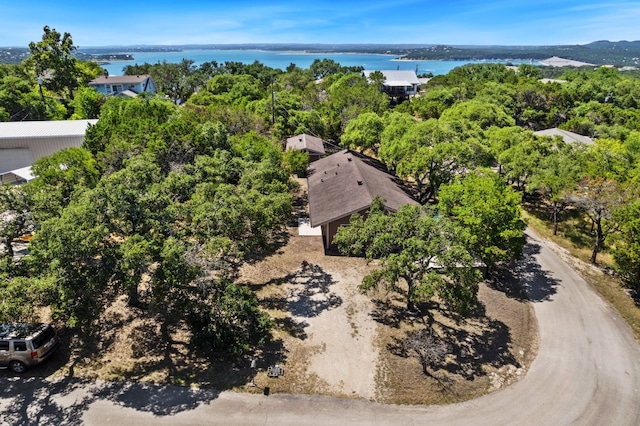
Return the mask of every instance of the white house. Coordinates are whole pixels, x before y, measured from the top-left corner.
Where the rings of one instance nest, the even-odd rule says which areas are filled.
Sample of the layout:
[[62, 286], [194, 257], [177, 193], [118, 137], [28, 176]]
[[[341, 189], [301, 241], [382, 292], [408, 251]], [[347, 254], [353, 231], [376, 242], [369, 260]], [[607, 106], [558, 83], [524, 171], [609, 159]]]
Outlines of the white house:
[[43, 157], [51, 155], [63, 149], [74, 147], [81, 147], [84, 141], [86, 131], [89, 126], [95, 124], [99, 120], [94, 119], [90, 120], [33, 121], [9, 122], [0, 122], [0, 180], [7, 182], [18, 180], [30, 180], [30, 173], [24, 168], [29, 168], [33, 163]]
[[89, 86], [94, 88], [99, 92], [111, 96], [119, 95], [130, 96], [134, 96], [142, 92], [147, 92], [156, 93], [157, 91], [155, 83], [150, 75], [138, 75], [134, 76], [101, 76], [89, 82]]
[[[418, 93], [420, 82], [415, 72], [411, 70], [380, 70], [384, 77], [384, 81], [382, 83], [381, 91], [394, 98], [406, 99], [416, 95]], [[364, 76], [370, 79], [370, 74], [376, 71], [372, 70], [368, 71], [364, 70]]]

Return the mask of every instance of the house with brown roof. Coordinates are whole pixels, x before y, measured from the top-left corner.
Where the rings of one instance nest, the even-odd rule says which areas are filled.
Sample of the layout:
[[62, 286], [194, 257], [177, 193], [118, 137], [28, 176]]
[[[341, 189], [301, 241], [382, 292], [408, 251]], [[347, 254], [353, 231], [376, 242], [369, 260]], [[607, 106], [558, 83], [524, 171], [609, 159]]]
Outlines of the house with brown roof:
[[122, 76], [112, 76], [104, 75], [95, 79], [88, 83], [89, 87], [93, 87], [99, 92], [109, 96], [135, 96], [142, 92], [156, 93], [157, 91], [155, 83], [150, 75]]
[[309, 162], [316, 161], [325, 155], [324, 141], [321, 138], [305, 134], [301, 134], [299, 135], [293, 136], [287, 139], [286, 144], [286, 150], [297, 150], [309, 153]]
[[325, 249], [330, 248], [334, 237], [339, 227], [347, 225], [353, 213], [366, 214], [376, 196], [382, 197], [385, 208], [392, 213], [399, 210], [402, 205], [409, 204], [420, 205], [406, 193], [397, 179], [386, 171], [383, 165], [373, 159], [348, 150], [343, 150], [310, 164], [307, 170], [309, 210], [311, 227], [321, 226]]

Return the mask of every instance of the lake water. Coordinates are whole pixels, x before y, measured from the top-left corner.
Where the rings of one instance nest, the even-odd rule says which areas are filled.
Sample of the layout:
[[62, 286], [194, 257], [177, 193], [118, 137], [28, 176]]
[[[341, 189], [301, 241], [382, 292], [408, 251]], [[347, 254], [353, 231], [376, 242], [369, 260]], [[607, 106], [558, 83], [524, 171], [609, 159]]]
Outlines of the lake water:
[[[361, 66], [368, 70], [413, 70], [420, 74], [430, 72], [434, 75], [446, 74], [454, 68], [469, 63], [498, 62], [500, 61], [442, 61], [420, 60], [398, 60], [396, 55], [349, 53], [309, 53], [301, 51], [278, 51], [246, 50], [185, 50], [178, 52], [146, 52], [132, 53], [134, 61], [118, 61], [102, 66], [112, 75], [122, 75], [124, 66], [147, 63], [153, 64], [164, 61], [171, 63], [178, 63], [185, 59], [193, 60], [195, 65], [198, 66], [205, 62], [215, 61], [221, 65], [228, 60], [250, 64], [256, 60], [269, 67], [284, 70], [292, 63], [303, 69], [309, 68], [315, 59], [332, 59], [344, 66]], [[515, 65], [520, 62], [512, 61]]]

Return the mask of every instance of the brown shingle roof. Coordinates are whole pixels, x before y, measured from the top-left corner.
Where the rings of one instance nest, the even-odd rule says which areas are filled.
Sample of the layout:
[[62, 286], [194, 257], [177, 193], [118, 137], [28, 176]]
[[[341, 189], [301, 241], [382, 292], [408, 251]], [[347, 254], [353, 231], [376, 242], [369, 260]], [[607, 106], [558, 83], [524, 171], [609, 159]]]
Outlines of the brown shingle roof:
[[309, 207], [311, 226], [320, 226], [368, 208], [375, 197], [379, 196], [385, 200], [385, 207], [391, 211], [396, 211], [404, 204], [419, 204], [409, 196], [399, 185], [393, 176], [385, 172], [380, 164], [372, 159], [347, 150], [344, 150], [310, 164], [308, 171], [308, 185]]
[[286, 150], [293, 149], [295, 150], [306, 151], [310, 153], [323, 155], [325, 152], [323, 140], [321, 138], [312, 136], [305, 134], [301, 134], [288, 138], [286, 142]]

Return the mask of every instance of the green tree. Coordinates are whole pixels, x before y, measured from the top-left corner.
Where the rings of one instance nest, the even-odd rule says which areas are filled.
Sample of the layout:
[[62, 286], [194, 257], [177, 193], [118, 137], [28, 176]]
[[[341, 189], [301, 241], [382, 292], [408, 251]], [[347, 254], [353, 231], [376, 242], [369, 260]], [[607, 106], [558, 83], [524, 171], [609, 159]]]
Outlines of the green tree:
[[503, 108], [497, 105], [474, 100], [456, 104], [443, 112], [440, 119], [443, 121], [453, 121], [463, 119], [477, 123], [481, 128], [485, 130], [492, 126], [501, 127], [506, 127], [515, 125], [515, 120], [506, 113]]
[[74, 109], [74, 113], [70, 119], [96, 119], [99, 115], [101, 107], [106, 100], [106, 97], [92, 88], [84, 87], [78, 90], [74, 99], [71, 103], [71, 105]]
[[86, 330], [91, 330], [91, 324], [100, 313], [113, 294], [108, 285], [113, 269], [112, 239], [110, 241], [108, 228], [100, 223], [101, 213], [91, 199], [90, 190], [85, 195], [67, 206], [59, 217], [53, 217], [43, 222], [30, 244], [31, 256], [24, 258], [31, 269], [38, 272], [38, 276], [57, 281], [56, 290], [57, 296], [52, 302], [54, 314], [72, 327], [78, 326]]
[[415, 152], [406, 156], [397, 166], [397, 173], [401, 176], [409, 177], [411, 181], [416, 183], [418, 196], [422, 202], [433, 198], [437, 195], [441, 185], [448, 183], [456, 176], [464, 173], [475, 165], [475, 156], [476, 152], [469, 140], [458, 138], [459, 133], [447, 125], [435, 120], [430, 120], [419, 123], [403, 137], [403, 142], [411, 144], [415, 141], [417, 145]]
[[74, 196], [96, 185], [100, 177], [96, 160], [89, 152], [82, 148], [67, 148], [47, 157], [43, 157], [32, 165], [32, 169], [35, 179], [28, 184], [28, 190], [31, 194], [33, 202], [33, 214], [40, 221], [60, 214], [63, 208], [69, 204]]
[[[13, 240], [19, 237], [26, 232], [28, 228], [33, 228], [33, 224], [30, 207], [31, 203], [29, 193], [21, 186], [17, 186], [0, 184], [0, 243], [2, 247], [2, 251], [1, 255], [7, 257], [6, 266], [12, 265], [14, 256], [13, 245]], [[1, 273], [3, 268], [0, 268]]]
[[619, 230], [620, 222], [617, 220], [625, 217], [612, 214], [618, 209], [625, 205], [630, 195], [628, 189], [618, 182], [612, 179], [601, 177], [594, 177], [581, 180], [571, 197], [572, 203], [587, 214], [592, 223], [593, 232], [595, 236], [590, 262], [596, 264], [597, 260], [597, 256], [603, 247], [608, 236]]
[[567, 144], [560, 140], [555, 142], [555, 148], [542, 158], [538, 167], [534, 172], [527, 190], [533, 192], [537, 192], [549, 206], [550, 214], [553, 225], [553, 235], [557, 235], [559, 218], [560, 214], [570, 205], [570, 197], [582, 176], [584, 165], [582, 147], [571, 144]]
[[79, 61], [74, 55], [77, 49], [70, 34], [66, 32], [62, 34], [46, 25], [43, 29], [44, 33], [41, 41], [29, 43], [30, 56], [25, 61], [25, 65], [35, 70], [36, 74], [46, 88], [58, 94], [65, 94], [70, 99], [74, 99], [74, 91], [79, 85], [81, 81], [88, 81], [95, 77], [99, 72], [97, 68], [89, 69], [79, 66]]
[[321, 79], [329, 75], [339, 73], [342, 69], [341, 65], [334, 60], [326, 58], [321, 59], [315, 59], [312, 63], [309, 68], [315, 79]]
[[288, 173], [293, 174], [297, 174], [302, 177], [306, 171], [307, 166], [309, 161], [309, 153], [303, 151], [290, 149], [286, 151], [283, 155], [283, 166]]
[[462, 177], [452, 183], [441, 187], [438, 207], [443, 215], [454, 218], [461, 228], [465, 230], [465, 243], [473, 255], [484, 263], [489, 271], [499, 262], [520, 258], [524, 244], [524, 230], [526, 226], [521, 217], [520, 207], [521, 197], [496, 174], [486, 169], [481, 169]]
[[351, 149], [357, 149], [361, 151], [370, 150], [376, 155], [380, 144], [381, 135], [384, 128], [383, 119], [377, 114], [373, 112], [364, 112], [348, 123], [341, 138], [341, 145]]
[[613, 213], [613, 219], [620, 224], [620, 239], [616, 241], [615, 247], [612, 253], [615, 264], [615, 269], [620, 275], [629, 285], [637, 290], [640, 289], [640, 201], [635, 201], [624, 206]]
[[457, 237], [460, 233], [447, 218], [439, 218], [430, 210], [424, 210], [417, 206], [405, 205], [396, 213], [386, 213], [381, 199], [377, 198], [373, 203], [366, 218], [358, 214], [352, 215], [349, 226], [339, 228], [334, 240], [342, 254], [365, 256], [368, 261], [379, 260], [379, 268], [364, 277], [360, 290], [365, 291], [378, 287], [404, 295], [409, 313], [416, 311], [416, 303], [427, 301], [437, 294], [447, 307], [456, 312], [464, 314], [469, 312], [477, 301], [477, 284], [480, 279], [479, 271], [473, 269], [473, 258]]

